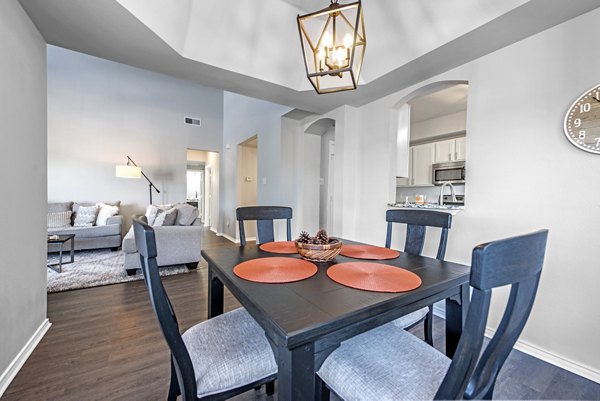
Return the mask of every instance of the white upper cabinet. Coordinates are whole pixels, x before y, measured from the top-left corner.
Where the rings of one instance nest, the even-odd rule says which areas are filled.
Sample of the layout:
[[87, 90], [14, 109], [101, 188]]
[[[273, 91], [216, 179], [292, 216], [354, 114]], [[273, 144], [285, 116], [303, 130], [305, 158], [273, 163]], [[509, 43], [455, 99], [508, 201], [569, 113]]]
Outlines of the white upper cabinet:
[[465, 160], [465, 148], [466, 138], [464, 137], [436, 142], [435, 143], [435, 163], [439, 163], [455, 161], [460, 161]]
[[435, 151], [433, 143], [420, 145], [411, 146], [409, 150], [409, 173], [407, 178], [401, 177], [396, 177], [396, 186], [432, 186], [432, 166]]

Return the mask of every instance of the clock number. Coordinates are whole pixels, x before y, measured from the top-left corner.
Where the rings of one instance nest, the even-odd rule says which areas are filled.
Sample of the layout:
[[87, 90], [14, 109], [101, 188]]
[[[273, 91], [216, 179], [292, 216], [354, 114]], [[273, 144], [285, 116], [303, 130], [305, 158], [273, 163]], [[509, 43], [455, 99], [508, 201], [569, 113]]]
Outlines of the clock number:
[[579, 139], [581, 140], [585, 139], [586, 135], [586, 131], [585, 130], [581, 130], [580, 132], [579, 130]]
[[595, 137], [596, 143], [596, 147], [600, 146], [600, 137], [596, 138]]
[[580, 105], [580, 109], [579, 112], [582, 113], [586, 113], [590, 111], [591, 109], [591, 105], [590, 103], [587, 103]]
[[574, 120], [574, 124], [576, 128], [577, 126], [577, 128], [581, 126], [581, 119], [578, 118]]

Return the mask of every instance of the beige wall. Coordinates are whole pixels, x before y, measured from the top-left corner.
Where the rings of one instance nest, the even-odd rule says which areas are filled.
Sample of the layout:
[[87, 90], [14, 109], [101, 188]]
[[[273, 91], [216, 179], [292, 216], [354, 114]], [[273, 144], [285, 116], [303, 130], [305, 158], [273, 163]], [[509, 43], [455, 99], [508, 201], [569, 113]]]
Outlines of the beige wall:
[[0, 243], [0, 253], [2, 260], [0, 268], [0, 397], [19, 364], [27, 356], [27, 345], [33, 347], [47, 328], [46, 319], [46, 176], [47, 145], [46, 132], [46, 49], [45, 42], [16, 0], [0, 1], [0, 60], [0, 119], [2, 126], [0, 137], [0, 171], [2, 175], [2, 196], [6, 211], [2, 218], [2, 239]]

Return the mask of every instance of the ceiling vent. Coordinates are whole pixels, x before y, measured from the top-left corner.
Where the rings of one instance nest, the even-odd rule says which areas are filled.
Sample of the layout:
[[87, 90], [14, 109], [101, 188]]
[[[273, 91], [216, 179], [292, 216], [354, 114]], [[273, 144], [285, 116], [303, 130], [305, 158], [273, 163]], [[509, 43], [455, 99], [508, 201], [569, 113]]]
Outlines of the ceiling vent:
[[192, 125], [200, 127], [201, 125], [201, 119], [196, 119], [187, 117], [186, 116], [184, 120], [186, 124]]

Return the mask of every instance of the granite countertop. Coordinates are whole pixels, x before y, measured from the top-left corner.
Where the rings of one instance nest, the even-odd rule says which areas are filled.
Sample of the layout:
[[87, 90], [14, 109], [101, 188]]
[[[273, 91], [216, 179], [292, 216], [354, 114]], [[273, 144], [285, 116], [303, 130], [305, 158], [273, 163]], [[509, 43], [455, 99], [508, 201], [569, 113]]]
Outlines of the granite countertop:
[[402, 202], [400, 203], [388, 204], [388, 207], [394, 209], [418, 209], [438, 211], [442, 211], [447, 212], [454, 215], [460, 212], [465, 209], [464, 205], [440, 205], [436, 203], [427, 203], [423, 204], [411, 203], [406, 203]]

